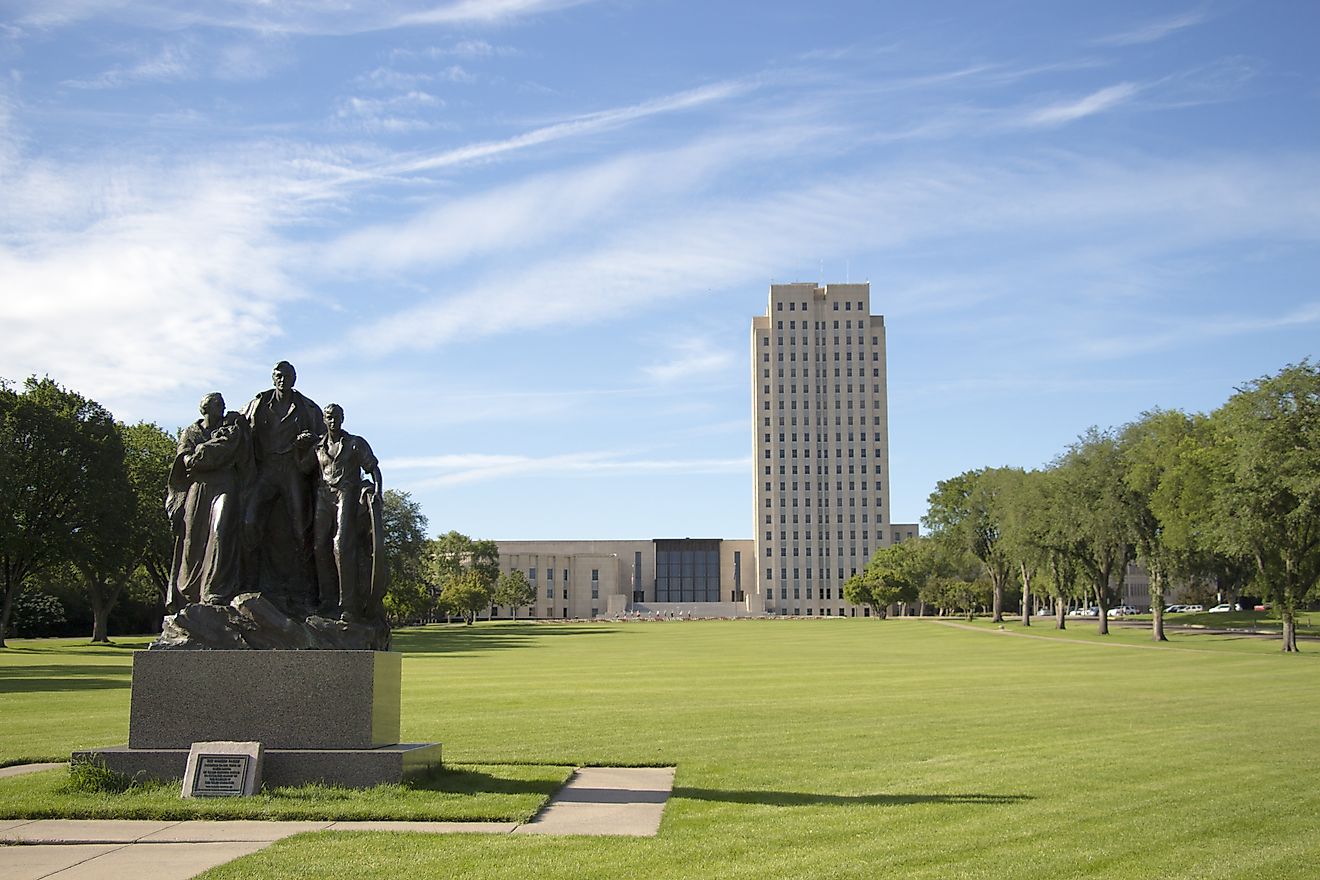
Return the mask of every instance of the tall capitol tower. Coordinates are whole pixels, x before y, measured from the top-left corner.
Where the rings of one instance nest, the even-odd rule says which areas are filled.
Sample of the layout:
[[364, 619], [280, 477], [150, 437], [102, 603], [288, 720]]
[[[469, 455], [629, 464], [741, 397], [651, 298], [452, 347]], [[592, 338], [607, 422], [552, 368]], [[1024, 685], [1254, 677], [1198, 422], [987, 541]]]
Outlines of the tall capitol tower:
[[752, 321], [753, 422], [755, 441], [755, 545], [763, 610], [774, 614], [816, 616], [863, 614], [843, 599], [843, 582], [866, 565], [875, 549], [889, 544], [888, 439], [885, 328], [883, 316], [870, 314], [870, 284], [832, 284], [794, 283], [770, 285], [768, 312]]

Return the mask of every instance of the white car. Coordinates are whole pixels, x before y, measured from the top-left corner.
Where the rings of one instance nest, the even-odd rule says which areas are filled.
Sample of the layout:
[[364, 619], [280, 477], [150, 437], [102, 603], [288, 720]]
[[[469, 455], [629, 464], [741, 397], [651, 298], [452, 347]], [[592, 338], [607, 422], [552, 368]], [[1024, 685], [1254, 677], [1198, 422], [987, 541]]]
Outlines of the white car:
[[1131, 606], [1124, 605], [1109, 609], [1107, 613], [1109, 617], [1120, 617], [1140, 614], [1139, 610]]
[[1068, 612], [1066, 616], [1073, 617], [1098, 617], [1099, 613], [1098, 608], [1092, 607], [1086, 608], [1076, 608]]
[[1164, 610], [1164, 614], [1175, 613], [1185, 612], [1188, 606], [1181, 604], [1168, 605]]
[[1209, 609], [1209, 613], [1220, 613], [1231, 612], [1237, 609], [1232, 604], [1222, 603]]

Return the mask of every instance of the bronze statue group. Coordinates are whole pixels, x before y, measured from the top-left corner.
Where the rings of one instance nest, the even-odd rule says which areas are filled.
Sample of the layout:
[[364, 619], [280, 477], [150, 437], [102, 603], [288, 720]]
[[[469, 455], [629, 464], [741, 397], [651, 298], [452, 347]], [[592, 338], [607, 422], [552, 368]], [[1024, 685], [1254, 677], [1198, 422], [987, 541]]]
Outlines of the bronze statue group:
[[379, 618], [387, 579], [383, 548], [382, 485], [378, 462], [366, 440], [343, 431], [344, 411], [337, 403], [322, 408], [294, 389], [296, 370], [285, 360], [272, 369], [272, 388], [258, 393], [241, 412], [226, 411], [223, 397], [216, 391], [201, 399], [201, 418], [182, 430], [169, 479], [166, 507], [176, 541], [166, 609], [173, 614], [192, 604], [226, 605], [239, 594], [259, 593], [290, 615], [356, 622]]

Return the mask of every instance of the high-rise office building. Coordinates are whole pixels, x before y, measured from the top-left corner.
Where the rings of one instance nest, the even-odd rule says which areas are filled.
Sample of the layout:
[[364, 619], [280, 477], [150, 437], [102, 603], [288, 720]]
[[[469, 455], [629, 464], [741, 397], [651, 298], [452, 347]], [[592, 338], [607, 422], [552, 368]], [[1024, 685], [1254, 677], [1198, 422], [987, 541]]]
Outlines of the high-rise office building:
[[870, 284], [831, 284], [796, 283], [771, 285], [767, 314], [753, 319], [751, 338], [755, 450], [755, 538], [759, 587], [765, 612], [801, 616], [858, 614], [843, 598], [843, 581], [864, 567], [877, 547], [889, 545], [888, 438], [885, 328], [883, 316], [870, 314]]

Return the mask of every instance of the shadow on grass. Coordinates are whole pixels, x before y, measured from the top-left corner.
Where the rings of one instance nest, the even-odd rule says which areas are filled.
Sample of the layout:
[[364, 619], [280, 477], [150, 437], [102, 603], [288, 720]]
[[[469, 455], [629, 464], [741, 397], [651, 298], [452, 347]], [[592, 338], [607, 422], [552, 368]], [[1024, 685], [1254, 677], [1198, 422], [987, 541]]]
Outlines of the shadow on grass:
[[443, 766], [409, 779], [404, 785], [411, 789], [459, 794], [489, 793], [494, 794], [533, 794], [550, 796], [564, 784], [564, 780], [525, 780], [502, 777], [475, 770]]
[[973, 793], [837, 795], [797, 792], [769, 791], [732, 791], [682, 787], [674, 787], [672, 797], [709, 801], [777, 806], [850, 806], [854, 805], [897, 806], [921, 804], [968, 804], [997, 805], [1023, 802], [1035, 799], [1030, 795]]
[[130, 688], [129, 669], [121, 665], [91, 665], [45, 664], [13, 667], [0, 667], [0, 694], [13, 693], [72, 692], [90, 690]]
[[27, 655], [62, 656], [104, 656], [108, 654], [131, 654], [137, 651], [146, 649], [148, 642], [144, 642], [137, 636], [134, 640], [122, 642], [98, 643], [87, 642], [76, 645], [41, 645], [33, 646], [9, 644], [0, 652], [0, 656]]
[[538, 623], [509, 623], [492, 625], [478, 625], [446, 624], [400, 630], [392, 633], [392, 649], [410, 654], [434, 654], [461, 653], [527, 647], [540, 640], [562, 636], [596, 635], [611, 634], [618, 631], [590, 625]]

